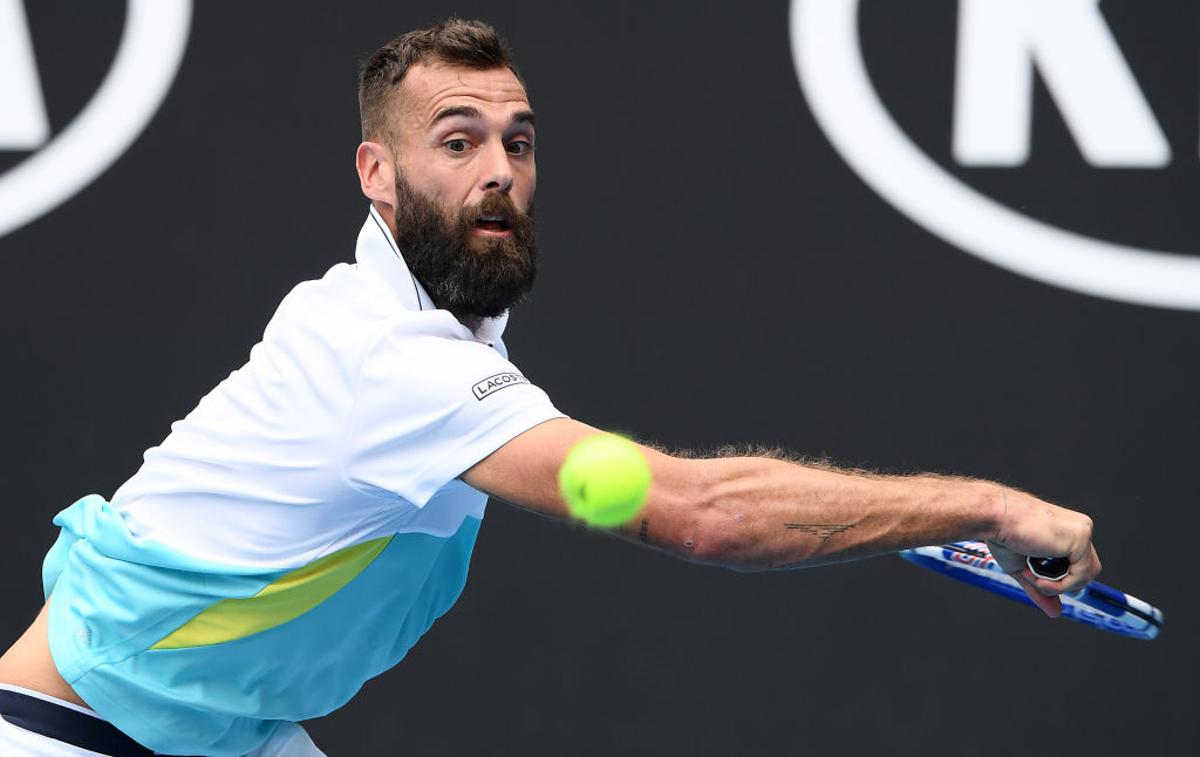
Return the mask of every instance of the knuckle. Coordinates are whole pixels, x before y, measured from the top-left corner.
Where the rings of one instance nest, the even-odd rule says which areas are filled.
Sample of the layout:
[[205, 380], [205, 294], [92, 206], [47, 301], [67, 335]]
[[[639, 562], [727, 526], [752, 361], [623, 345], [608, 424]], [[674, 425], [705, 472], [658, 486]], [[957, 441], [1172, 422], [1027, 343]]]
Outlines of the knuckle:
[[1082, 530], [1085, 536], [1088, 540], [1090, 542], [1094, 529], [1094, 523], [1091, 517], [1083, 514], [1081, 524]]

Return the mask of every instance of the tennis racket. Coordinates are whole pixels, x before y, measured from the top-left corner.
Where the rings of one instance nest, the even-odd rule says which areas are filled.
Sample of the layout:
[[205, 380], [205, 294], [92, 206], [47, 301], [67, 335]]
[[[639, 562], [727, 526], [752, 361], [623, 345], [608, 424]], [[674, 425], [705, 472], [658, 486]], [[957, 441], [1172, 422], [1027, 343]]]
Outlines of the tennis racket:
[[[1093, 580], [1081, 590], [1060, 596], [1063, 608], [1061, 617], [1122, 636], [1148, 640], [1157, 637], [1163, 623], [1163, 612], [1143, 601]], [[898, 554], [903, 559], [946, 576], [1026, 604], [1033, 604], [1019, 584], [999, 566], [984, 543], [969, 541], [904, 550]], [[1065, 576], [1066, 560], [1059, 558], [1035, 560], [1030, 560], [1030, 568], [1037, 574], [1051, 579]]]

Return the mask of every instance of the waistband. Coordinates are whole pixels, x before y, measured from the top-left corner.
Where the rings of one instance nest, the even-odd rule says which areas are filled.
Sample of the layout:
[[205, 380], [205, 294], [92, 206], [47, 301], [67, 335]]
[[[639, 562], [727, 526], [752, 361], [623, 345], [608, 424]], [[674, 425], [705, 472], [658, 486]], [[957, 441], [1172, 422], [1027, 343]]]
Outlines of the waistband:
[[61, 703], [7, 688], [0, 688], [0, 717], [16, 727], [84, 749], [113, 757], [153, 757], [154, 753], [136, 742], [107, 721], [82, 709], [74, 709], [67, 703]]

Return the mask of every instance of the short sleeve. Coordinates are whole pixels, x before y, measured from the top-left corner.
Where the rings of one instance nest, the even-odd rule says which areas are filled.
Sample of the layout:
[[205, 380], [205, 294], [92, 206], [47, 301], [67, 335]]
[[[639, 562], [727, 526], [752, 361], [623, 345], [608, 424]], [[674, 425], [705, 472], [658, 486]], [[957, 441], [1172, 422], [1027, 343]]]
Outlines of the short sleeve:
[[528, 381], [513, 364], [487, 344], [440, 336], [404, 334], [402, 330], [390, 330], [366, 349], [361, 364], [354, 405], [348, 421], [343, 454], [343, 469], [349, 482], [358, 489], [392, 493], [421, 508], [439, 489], [516, 436], [545, 421], [563, 416], [542, 390]]

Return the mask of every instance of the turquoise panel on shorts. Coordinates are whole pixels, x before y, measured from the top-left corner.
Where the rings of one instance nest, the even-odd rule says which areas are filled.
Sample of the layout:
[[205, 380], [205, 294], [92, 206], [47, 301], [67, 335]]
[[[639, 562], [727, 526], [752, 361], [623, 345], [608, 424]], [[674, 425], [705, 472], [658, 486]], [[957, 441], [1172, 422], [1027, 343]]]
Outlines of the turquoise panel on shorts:
[[50, 603], [50, 647], [59, 671], [89, 705], [131, 737], [159, 753], [243, 756], [264, 742], [280, 724], [321, 716], [343, 705], [368, 680], [398, 663], [432, 623], [455, 603], [465, 583], [470, 558], [481, 521], [469, 516], [449, 538], [420, 533], [397, 533], [379, 555], [352, 580], [308, 612], [275, 627], [233, 641], [180, 649], [149, 649], [193, 616], [222, 599], [250, 597], [288, 571], [257, 572], [199, 561], [129, 534], [121, 518], [102, 497], [94, 495], [81, 499], [54, 518], [63, 531], [45, 560], [43, 576]]

